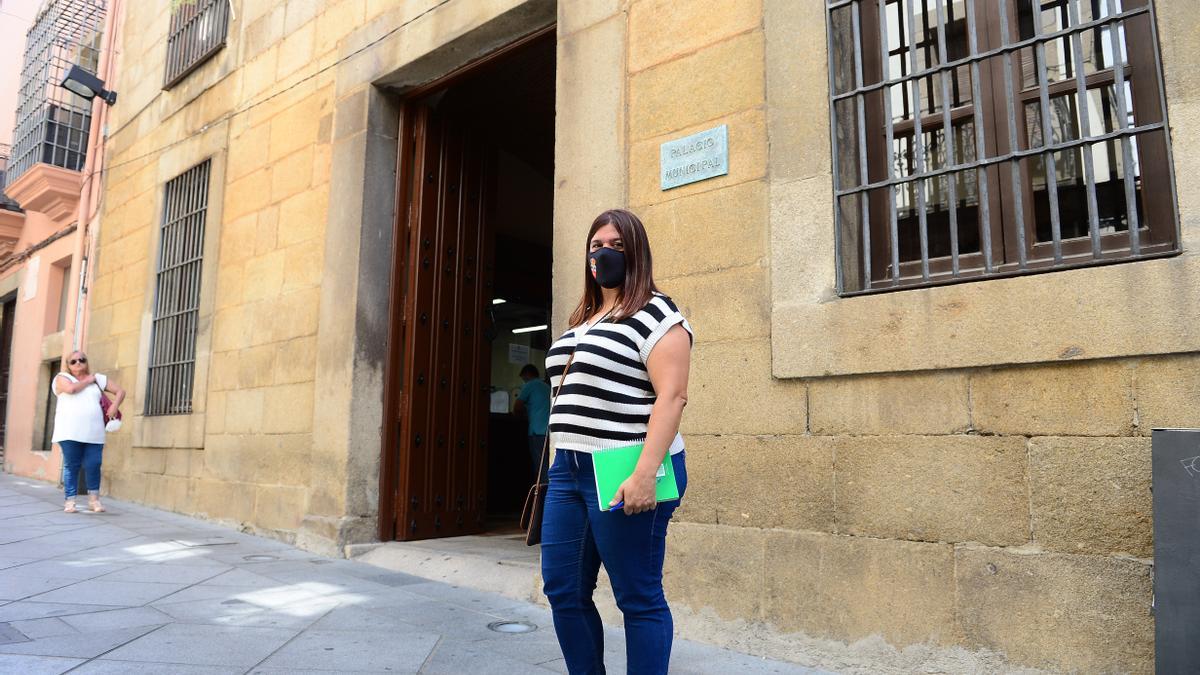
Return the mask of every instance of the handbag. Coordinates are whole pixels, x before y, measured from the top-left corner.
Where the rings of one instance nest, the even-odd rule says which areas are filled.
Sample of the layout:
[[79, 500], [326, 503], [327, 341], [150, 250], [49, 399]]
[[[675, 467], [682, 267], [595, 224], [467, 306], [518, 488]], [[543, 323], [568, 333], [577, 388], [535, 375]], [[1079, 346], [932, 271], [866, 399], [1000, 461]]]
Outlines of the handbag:
[[[97, 381], [95, 384], [100, 391], [100, 398], [99, 403], [103, 421], [107, 427], [109, 422], [108, 415], [108, 410], [112, 405], [112, 401], [105, 395], [104, 390]], [[123, 416], [120, 410], [117, 410], [114, 420], [121, 421]]]
[[[525, 530], [525, 542], [528, 547], [540, 544], [545, 503], [549, 482], [548, 469], [543, 482], [543, 475], [541, 467], [548, 465], [548, 454], [550, 434], [548, 429], [537, 471], [537, 478], [528, 493], [520, 520], [520, 527]], [[576, 352], [572, 351], [560, 378], [558, 390], [553, 397], [551, 404], [551, 411], [562, 388]]]

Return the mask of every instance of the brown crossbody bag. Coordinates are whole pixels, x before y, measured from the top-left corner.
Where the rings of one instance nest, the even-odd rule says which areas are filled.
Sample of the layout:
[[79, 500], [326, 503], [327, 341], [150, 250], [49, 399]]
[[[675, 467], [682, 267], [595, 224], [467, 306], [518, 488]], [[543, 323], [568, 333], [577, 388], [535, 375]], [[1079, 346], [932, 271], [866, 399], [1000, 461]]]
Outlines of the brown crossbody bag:
[[[536, 468], [537, 476], [527, 495], [520, 521], [520, 525], [526, 532], [525, 540], [528, 547], [540, 544], [543, 518], [549, 478], [548, 455], [550, 434], [548, 428], [538, 466]], [[573, 350], [560, 377], [558, 390], [552, 399], [551, 406], [551, 411], [564, 384], [567, 373], [574, 359], [575, 351]], [[543, 465], [547, 467], [544, 480], [542, 470]]]

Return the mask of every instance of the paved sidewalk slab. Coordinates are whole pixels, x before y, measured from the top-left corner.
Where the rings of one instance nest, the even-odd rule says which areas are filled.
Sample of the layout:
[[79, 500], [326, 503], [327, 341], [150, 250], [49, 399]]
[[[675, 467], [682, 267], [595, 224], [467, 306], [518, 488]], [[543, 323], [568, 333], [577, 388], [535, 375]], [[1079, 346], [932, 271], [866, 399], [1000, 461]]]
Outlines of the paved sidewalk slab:
[[[123, 673], [214, 675], [260, 673], [414, 673], [447, 674], [566, 673], [547, 609], [526, 602], [353, 561], [324, 558], [272, 540], [251, 536], [212, 523], [107, 499], [107, 514], [62, 514], [60, 492], [45, 484], [0, 474], [0, 673], [109, 675]], [[814, 674], [818, 671], [686, 641], [675, 642], [672, 673]], [[606, 631], [606, 660], [610, 673], [624, 673], [624, 643], [620, 630]], [[531, 633], [507, 634], [491, 631], [487, 624], [502, 620], [527, 622], [537, 627]]]

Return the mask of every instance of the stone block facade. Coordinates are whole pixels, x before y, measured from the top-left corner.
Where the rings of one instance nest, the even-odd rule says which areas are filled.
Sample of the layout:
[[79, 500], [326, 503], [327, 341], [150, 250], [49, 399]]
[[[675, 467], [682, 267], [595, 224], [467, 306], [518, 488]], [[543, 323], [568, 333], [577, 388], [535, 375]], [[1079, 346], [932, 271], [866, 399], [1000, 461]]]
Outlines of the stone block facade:
[[[174, 89], [159, 89], [169, 4], [132, 3], [122, 28], [121, 103], [114, 111], [90, 354], [127, 383], [143, 382], [157, 224], [163, 183], [204, 158], [216, 158], [200, 335], [204, 362], [191, 421], [133, 418], [133, 433], [113, 436], [105, 462], [113, 495], [238, 524], [327, 552], [376, 537], [383, 353], [377, 343], [388, 314], [378, 258], [389, 264], [397, 90], [428, 82], [518, 36], [558, 22], [553, 332], [560, 332], [579, 292], [578, 250], [592, 216], [607, 206], [628, 206], [643, 218], [654, 246], [658, 280], [697, 330], [684, 432], [692, 484], [671, 531], [666, 587], [681, 616], [714, 618], [779, 638], [746, 641], [681, 619], [687, 633], [821, 666], [869, 642], [878, 667], [1026, 667], [1068, 672], [1151, 672], [1153, 667], [1149, 429], [1200, 425], [1200, 338], [1192, 289], [1200, 285], [1193, 250], [1200, 239], [1200, 152], [1199, 23], [1186, 0], [1156, 0], [1175, 161], [1184, 254], [1175, 258], [849, 299], [835, 294], [824, 2], [784, 0], [513, 0], [236, 2], [227, 47]], [[730, 174], [664, 192], [659, 185], [659, 144], [719, 124], [729, 125]], [[133, 411], [145, 392], [131, 387]]]

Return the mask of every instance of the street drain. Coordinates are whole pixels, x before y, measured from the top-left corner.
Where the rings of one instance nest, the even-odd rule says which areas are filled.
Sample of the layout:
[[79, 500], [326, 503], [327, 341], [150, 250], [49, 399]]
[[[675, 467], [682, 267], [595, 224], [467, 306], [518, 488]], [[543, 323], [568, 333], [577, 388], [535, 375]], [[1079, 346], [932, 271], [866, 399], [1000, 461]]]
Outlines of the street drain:
[[244, 561], [256, 562], [277, 561], [279, 558], [275, 556], [263, 554], [255, 554], [253, 555], [248, 555], [243, 557]]
[[537, 629], [537, 625], [522, 621], [499, 621], [488, 624], [488, 629], [496, 632], [512, 634], [533, 632]]

